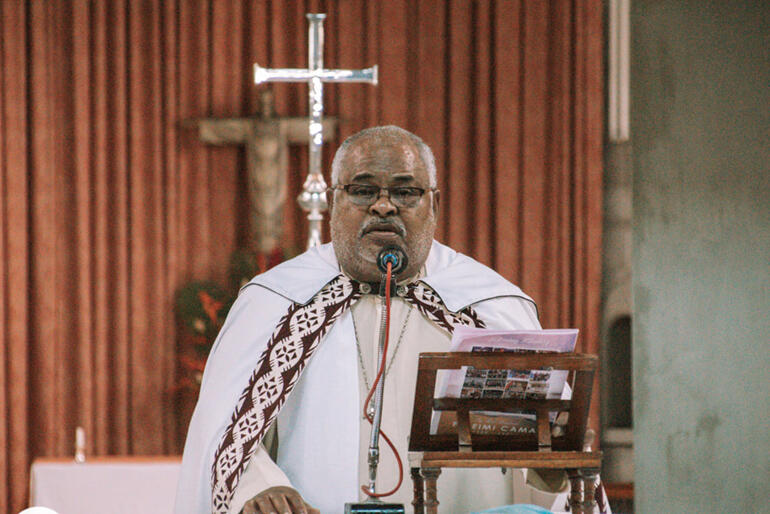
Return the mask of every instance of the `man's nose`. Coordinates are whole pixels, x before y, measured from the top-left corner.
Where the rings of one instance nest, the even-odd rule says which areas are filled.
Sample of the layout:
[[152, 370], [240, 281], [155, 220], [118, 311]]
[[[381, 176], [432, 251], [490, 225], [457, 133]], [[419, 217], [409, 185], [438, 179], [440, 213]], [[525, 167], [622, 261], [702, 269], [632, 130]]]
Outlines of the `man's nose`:
[[383, 189], [374, 203], [370, 207], [370, 212], [381, 217], [386, 217], [395, 214], [398, 210], [396, 206], [391, 202], [389, 194], [385, 191]]

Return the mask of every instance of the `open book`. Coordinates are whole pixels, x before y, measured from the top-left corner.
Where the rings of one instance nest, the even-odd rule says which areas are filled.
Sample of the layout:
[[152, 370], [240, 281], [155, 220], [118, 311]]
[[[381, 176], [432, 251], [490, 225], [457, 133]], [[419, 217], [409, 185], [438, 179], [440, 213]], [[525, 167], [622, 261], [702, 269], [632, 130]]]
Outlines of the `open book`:
[[[464, 367], [459, 370], [440, 370], [437, 380], [437, 397], [478, 398], [558, 399], [568, 397], [571, 392], [566, 382], [568, 372], [564, 370], [541, 369], [533, 370], [487, 370]], [[505, 331], [463, 327], [457, 327], [453, 335], [450, 352], [536, 352], [559, 353], [574, 351], [578, 329], [562, 329]], [[534, 413], [507, 414], [483, 411], [471, 412], [471, 433], [496, 435], [513, 434], [536, 434], [536, 418]], [[430, 434], [456, 433], [456, 416], [454, 412], [433, 412]], [[552, 422], [556, 413], [552, 413]]]

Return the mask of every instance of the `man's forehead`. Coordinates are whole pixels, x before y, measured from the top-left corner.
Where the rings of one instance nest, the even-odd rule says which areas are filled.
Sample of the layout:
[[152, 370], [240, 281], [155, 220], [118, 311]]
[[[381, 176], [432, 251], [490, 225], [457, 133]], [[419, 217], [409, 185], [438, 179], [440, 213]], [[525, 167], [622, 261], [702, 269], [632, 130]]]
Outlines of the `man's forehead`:
[[403, 181], [427, 177], [427, 172], [418, 148], [411, 141], [402, 139], [397, 141], [390, 140], [382, 141], [376, 141], [366, 140], [358, 142], [347, 151], [343, 164], [342, 174], [350, 179], [358, 179], [375, 178], [376, 176], [387, 175], [390, 180]]

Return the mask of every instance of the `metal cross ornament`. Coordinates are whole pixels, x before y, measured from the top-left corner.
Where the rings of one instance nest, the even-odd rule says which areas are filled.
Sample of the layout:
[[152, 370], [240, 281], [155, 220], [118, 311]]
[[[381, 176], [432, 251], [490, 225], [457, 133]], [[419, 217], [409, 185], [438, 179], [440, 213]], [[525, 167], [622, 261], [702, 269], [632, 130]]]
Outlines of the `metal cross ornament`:
[[308, 213], [307, 218], [309, 223], [308, 248], [321, 245], [321, 230], [324, 212], [328, 207], [326, 192], [327, 187], [321, 169], [321, 151], [323, 139], [323, 82], [352, 82], [377, 84], [377, 65], [361, 70], [323, 69], [323, 21], [327, 15], [310, 13], [305, 15], [309, 21], [308, 36], [308, 69], [270, 69], [254, 64], [254, 80], [256, 84], [267, 82], [307, 82], [309, 86], [309, 103], [310, 117], [308, 134], [309, 148], [309, 165], [308, 174], [303, 186], [303, 191], [298, 198], [299, 205]]

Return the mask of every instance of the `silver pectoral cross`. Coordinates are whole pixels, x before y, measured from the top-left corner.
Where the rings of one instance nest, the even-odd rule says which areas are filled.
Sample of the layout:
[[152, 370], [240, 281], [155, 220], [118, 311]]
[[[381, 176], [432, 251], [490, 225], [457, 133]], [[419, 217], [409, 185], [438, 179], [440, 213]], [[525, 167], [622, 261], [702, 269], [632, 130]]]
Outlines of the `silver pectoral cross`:
[[323, 139], [323, 82], [361, 82], [377, 85], [377, 65], [370, 68], [358, 70], [332, 70], [323, 68], [323, 21], [327, 15], [310, 13], [305, 15], [309, 19], [308, 40], [308, 69], [268, 69], [254, 64], [254, 79], [256, 84], [267, 82], [309, 82], [309, 107], [310, 111], [309, 132], [309, 165], [308, 174], [303, 186], [303, 191], [298, 198], [298, 203], [308, 214], [309, 227], [308, 248], [321, 244], [321, 229], [324, 211], [328, 208], [326, 194], [327, 184], [325, 183], [321, 169], [321, 150]]

